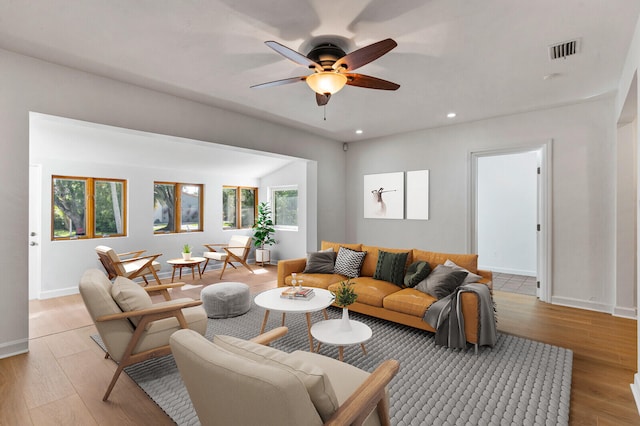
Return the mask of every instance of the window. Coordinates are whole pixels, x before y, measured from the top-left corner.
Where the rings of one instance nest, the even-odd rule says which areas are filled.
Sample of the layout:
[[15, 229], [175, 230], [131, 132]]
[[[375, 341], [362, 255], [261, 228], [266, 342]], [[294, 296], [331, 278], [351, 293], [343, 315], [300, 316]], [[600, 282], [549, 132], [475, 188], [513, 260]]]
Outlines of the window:
[[285, 187], [276, 187], [271, 189], [271, 201], [275, 227], [283, 229], [293, 229], [297, 230], [298, 224], [298, 191], [297, 186], [287, 186]]
[[235, 229], [250, 228], [254, 226], [257, 208], [257, 188], [250, 187], [223, 186], [223, 229]]
[[154, 212], [153, 223], [154, 233], [160, 234], [165, 233], [172, 233], [196, 231], [203, 231], [202, 210], [203, 212], [202, 203], [203, 184], [192, 184], [165, 182], [154, 182]]
[[126, 235], [126, 223], [125, 219], [126, 203], [126, 180], [78, 177], [52, 176], [52, 240], [83, 238], [90, 238]]

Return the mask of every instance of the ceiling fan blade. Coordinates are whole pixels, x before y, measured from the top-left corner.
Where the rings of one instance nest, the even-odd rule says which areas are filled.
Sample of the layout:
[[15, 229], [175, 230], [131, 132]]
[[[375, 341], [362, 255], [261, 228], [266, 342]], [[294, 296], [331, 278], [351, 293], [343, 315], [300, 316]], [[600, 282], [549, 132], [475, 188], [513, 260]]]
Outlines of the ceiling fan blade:
[[337, 60], [332, 66], [334, 70], [338, 70], [340, 68], [344, 68], [345, 70], [352, 71], [364, 65], [365, 65], [382, 56], [397, 46], [397, 43], [393, 40], [389, 38], [372, 44], [359, 49], [352, 52]]
[[301, 76], [299, 77], [293, 77], [285, 79], [268, 82], [250, 86], [250, 88], [264, 88], [271, 87], [288, 84], [306, 80], [306, 76]]
[[360, 87], [372, 89], [385, 90], [397, 90], [400, 86], [398, 84], [378, 78], [356, 73], [348, 73], [344, 74], [347, 78], [347, 85]]
[[281, 55], [297, 64], [316, 70], [320, 72], [324, 71], [322, 66], [314, 61], [313, 61], [300, 53], [293, 50], [275, 41], [266, 41], [265, 44]]
[[328, 103], [331, 96], [330, 94], [320, 94], [316, 93], [316, 97], [317, 105], [319, 106], [323, 106], [327, 104]]

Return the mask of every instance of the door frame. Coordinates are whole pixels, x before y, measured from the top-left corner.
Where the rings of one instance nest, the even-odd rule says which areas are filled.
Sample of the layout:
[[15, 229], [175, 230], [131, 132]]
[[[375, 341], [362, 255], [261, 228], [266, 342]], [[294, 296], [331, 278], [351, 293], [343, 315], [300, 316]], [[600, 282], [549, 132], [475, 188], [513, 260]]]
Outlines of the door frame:
[[550, 303], [552, 294], [552, 219], [552, 139], [541, 142], [533, 142], [515, 147], [469, 152], [469, 214], [468, 218], [469, 226], [469, 236], [468, 245], [470, 253], [478, 253], [478, 220], [477, 213], [478, 169], [478, 158], [537, 151], [539, 172], [538, 180], [537, 215], [540, 229], [537, 233], [537, 279], [539, 286], [537, 295], [541, 301]]
[[29, 164], [29, 211], [29, 265], [28, 269], [29, 295], [29, 300], [39, 299], [42, 286], [41, 238], [42, 220], [42, 165], [38, 164]]

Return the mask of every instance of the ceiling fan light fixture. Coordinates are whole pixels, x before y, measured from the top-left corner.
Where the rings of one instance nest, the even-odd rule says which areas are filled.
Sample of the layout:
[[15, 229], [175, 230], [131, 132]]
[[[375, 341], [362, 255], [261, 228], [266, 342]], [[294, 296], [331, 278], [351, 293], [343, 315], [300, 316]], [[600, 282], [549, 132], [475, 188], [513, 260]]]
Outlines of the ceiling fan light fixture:
[[345, 75], [334, 72], [321, 72], [310, 75], [306, 78], [306, 82], [313, 91], [319, 94], [334, 94], [343, 88], [347, 82], [347, 78]]

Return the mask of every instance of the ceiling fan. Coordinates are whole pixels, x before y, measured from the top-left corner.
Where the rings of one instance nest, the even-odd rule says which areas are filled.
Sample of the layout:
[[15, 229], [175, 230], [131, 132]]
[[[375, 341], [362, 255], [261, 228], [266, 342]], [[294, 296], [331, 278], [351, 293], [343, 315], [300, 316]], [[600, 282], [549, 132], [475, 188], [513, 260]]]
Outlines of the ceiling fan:
[[250, 88], [264, 88], [305, 81], [316, 94], [316, 99], [318, 106], [326, 105], [332, 95], [340, 90], [346, 85], [361, 87], [370, 89], [389, 90], [397, 90], [401, 85], [381, 79], [351, 72], [358, 68], [371, 62], [387, 53], [398, 45], [395, 41], [389, 38], [346, 54], [343, 49], [333, 43], [325, 43], [315, 46], [306, 56], [274, 41], [265, 41], [266, 45], [281, 55], [299, 65], [305, 66], [315, 71], [312, 75], [295, 77], [254, 85]]

